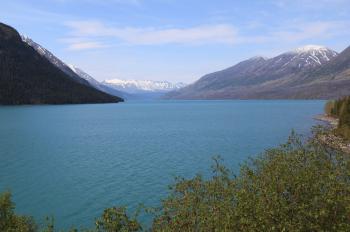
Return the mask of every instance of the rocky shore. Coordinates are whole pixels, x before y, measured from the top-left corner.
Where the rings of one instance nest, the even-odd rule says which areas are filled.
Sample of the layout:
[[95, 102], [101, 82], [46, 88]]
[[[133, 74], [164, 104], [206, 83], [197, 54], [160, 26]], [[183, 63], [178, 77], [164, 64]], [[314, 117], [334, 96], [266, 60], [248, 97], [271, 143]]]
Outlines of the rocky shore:
[[332, 128], [336, 128], [338, 125], [339, 121], [340, 120], [334, 117], [330, 116], [329, 116], [325, 114], [321, 115], [318, 115], [314, 117], [314, 119], [325, 122], [331, 126]]
[[326, 122], [330, 127], [327, 131], [319, 135], [318, 134], [318, 139], [322, 142], [328, 146], [333, 148], [350, 154], [350, 143], [341, 137], [335, 134], [334, 130], [337, 128], [339, 121], [337, 118], [326, 115], [318, 115], [313, 118], [320, 121]]

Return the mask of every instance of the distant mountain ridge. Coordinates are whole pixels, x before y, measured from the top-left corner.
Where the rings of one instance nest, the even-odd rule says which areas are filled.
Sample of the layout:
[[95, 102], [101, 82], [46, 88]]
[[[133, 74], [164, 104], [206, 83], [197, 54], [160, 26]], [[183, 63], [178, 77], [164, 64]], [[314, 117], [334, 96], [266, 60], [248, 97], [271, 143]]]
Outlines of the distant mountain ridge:
[[102, 84], [118, 91], [125, 92], [129, 94], [128, 99], [144, 100], [157, 99], [162, 98], [166, 94], [174, 90], [177, 90], [187, 85], [181, 82], [177, 83], [173, 83], [166, 81], [139, 80], [131, 80], [113, 79], [111, 80], [106, 80], [102, 82]]
[[6, 104], [10, 105], [17, 104], [69, 104], [92, 103], [113, 103], [123, 101], [123, 99], [100, 91], [92, 87], [86, 80], [82, 79], [71, 71], [68, 70], [64, 71], [51, 62], [47, 57], [56, 58], [45, 50], [38, 51], [21, 39], [23, 39], [15, 29], [5, 24], [0, 23], [0, 104]]
[[[335, 67], [340, 61], [340, 57], [348, 57], [350, 60], [350, 56], [345, 54], [347, 49], [340, 54], [326, 47], [313, 45], [308, 45], [294, 50], [283, 53], [273, 58], [255, 57], [241, 62], [227, 69], [209, 74], [204, 76], [194, 83], [176, 91], [171, 92], [165, 96], [165, 98], [176, 99], [326, 99], [339, 97], [350, 93], [350, 76], [343, 73], [341, 85], [339, 80], [334, 79], [334, 75], [338, 72], [337, 68], [324, 68], [330, 66]], [[348, 64], [349, 60], [342, 58], [344, 64]], [[327, 75], [326, 70], [332, 70]]]
[[121, 97], [125, 99], [152, 99], [161, 97], [165, 93], [186, 86], [182, 83], [178, 83], [174, 84], [167, 81], [134, 80], [123, 80], [119, 79], [107, 80], [100, 82], [98, 81], [81, 69], [71, 64], [67, 64], [58, 58], [54, 55], [48, 50], [28, 37], [26, 36], [21, 36], [23, 41], [32, 47], [40, 54], [61, 70], [71, 77], [84, 84], [88, 84], [86, 82], [93, 87], [101, 91], [109, 94], [115, 96]]
[[126, 99], [132, 98], [129, 94], [125, 92], [119, 91], [104, 84], [98, 81], [88, 74], [79, 68], [74, 66], [75, 65], [68, 65], [69, 68], [76, 74], [80, 77], [84, 79], [89, 82], [92, 86], [101, 91], [105, 92], [114, 96], [119, 96]]
[[91, 76], [79, 68], [73, 65], [69, 64], [67, 64], [58, 58], [54, 55], [48, 50], [39, 44], [35, 42], [30, 38], [27, 36], [21, 35], [22, 40], [37, 51], [37, 52], [43, 56], [58, 68], [65, 73], [79, 82], [84, 83], [82, 84], [87, 84], [87, 83], [96, 89], [111, 95], [124, 98], [128, 98], [130, 96], [127, 94], [122, 92], [104, 85], [96, 80]]
[[106, 80], [102, 82], [104, 84], [116, 89], [130, 93], [137, 93], [158, 92], [163, 93], [179, 89], [187, 85], [181, 82], [177, 83], [172, 83], [167, 81], [163, 81], [141, 80], [128, 80], [116, 79], [112, 79], [110, 80]]
[[26, 43], [33, 48], [41, 55], [44, 57], [58, 68], [71, 77], [77, 81], [81, 83], [86, 84], [86, 81], [80, 77], [75, 73], [71, 69], [68, 65], [63, 62], [58, 58], [54, 55], [48, 50], [39, 44], [35, 42], [30, 38], [28, 36], [22, 35], [21, 34], [22, 41]]

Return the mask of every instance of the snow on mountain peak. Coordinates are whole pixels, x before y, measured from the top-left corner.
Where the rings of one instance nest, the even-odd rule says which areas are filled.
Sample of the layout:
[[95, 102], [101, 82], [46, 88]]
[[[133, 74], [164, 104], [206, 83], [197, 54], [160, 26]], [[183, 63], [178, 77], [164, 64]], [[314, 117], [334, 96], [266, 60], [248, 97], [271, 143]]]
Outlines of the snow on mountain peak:
[[128, 80], [116, 79], [112, 79], [110, 80], [106, 80], [102, 82], [116, 89], [125, 91], [130, 93], [145, 92], [166, 92], [184, 87], [186, 85], [183, 83], [172, 83], [167, 81], [163, 81], [141, 80]]
[[27, 35], [23, 34], [20, 35], [23, 42], [25, 42], [30, 39]]
[[22, 41], [26, 43], [30, 46], [34, 48], [40, 55], [44, 56], [48, 54], [49, 53], [47, 49], [46, 49], [40, 45], [36, 43], [29, 37], [25, 35], [21, 35]]
[[75, 73], [79, 75], [79, 71], [80, 71], [77, 67], [71, 64], [67, 64], [68, 67]]
[[305, 45], [307, 46], [300, 47], [293, 50], [294, 52], [301, 53], [316, 51], [330, 51], [330, 49], [326, 48], [328, 47], [317, 45]]
[[292, 63], [296, 64], [299, 68], [303, 67], [308, 66], [312, 67], [321, 65], [327, 62], [333, 58], [338, 55], [338, 53], [324, 46], [316, 45], [305, 45], [307, 46], [300, 47], [284, 54], [290, 57], [289, 60], [283, 65], [287, 65], [291, 63]]
[[253, 57], [252, 57], [248, 60], [262, 60], [260, 59], [264, 60], [268, 60], [270, 58], [263, 56], [255, 56]]

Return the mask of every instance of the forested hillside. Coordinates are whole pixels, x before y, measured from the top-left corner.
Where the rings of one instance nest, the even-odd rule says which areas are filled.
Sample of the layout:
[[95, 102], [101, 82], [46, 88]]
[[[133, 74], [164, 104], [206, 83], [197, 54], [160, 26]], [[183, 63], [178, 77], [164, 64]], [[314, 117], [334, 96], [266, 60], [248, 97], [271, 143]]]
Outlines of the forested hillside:
[[0, 104], [12, 105], [15, 104], [56, 104], [101, 103], [121, 102], [124, 99], [107, 94], [92, 87], [87, 81], [83, 80], [79, 82], [56, 67], [31, 47], [23, 42], [18, 32], [14, 29], [4, 24], [0, 23]]

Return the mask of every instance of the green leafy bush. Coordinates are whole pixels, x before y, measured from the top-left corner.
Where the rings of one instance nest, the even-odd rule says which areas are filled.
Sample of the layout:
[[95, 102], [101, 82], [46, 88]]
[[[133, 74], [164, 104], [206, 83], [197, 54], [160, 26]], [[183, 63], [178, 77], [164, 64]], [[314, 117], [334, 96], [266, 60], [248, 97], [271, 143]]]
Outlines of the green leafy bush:
[[96, 224], [96, 230], [99, 232], [113, 232], [117, 231], [124, 232], [132, 232], [141, 230], [142, 228], [139, 222], [135, 219], [129, 219], [129, 218], [126, 213], [126, 208], [122, 207], [116, 208], [118, 207], [115, 207], [111, 208], [105, 209], [101, 218], [97, 219]]
[[350, 231], [350, 167], [349, 156], [334, 152], [319, 145], [317, 141], [313, 141], [305, 145], [293, 134], [286, 145], [266, 151], [263, 155], [242, 166], [240, 173], [236, 178], [227, 169], [216, 162], [213, 178], [206, 180], [199, 175], [190, 180], [178, 179], [172, 187], [172, 191], [168, 198], [164, 200], [157, 216], [154, 221], [153, 231]]
[[[236, 177], [231, 171], [222, 165], [219, 158], [214, 158], [213, 175], [209, 179], [198, 175], [191, 179], [177, 178], [171, 187], [169, 195], [161, 203], [160, 207], [151, 209], [147, 211], [152, 213], [154, 219], [150, 231], [350, 231], [350, 156], [327, 147], [318, 141], [316, 136], [311, 140], [305, 143], [301, 142], [298, 136], [292, 134], [287, 143], [276, 148], [268, 150], [258, 157], [251, 160], [242, 166], [239, 173]], [[96, 228], [88, 231], [108, 232], [123, 231], [143, 231], [137, 219], [128, 217], [125, 208], [110, 208], [105, 210], [100, 218], [96, 222]], [[29, 218], [14, 215], [9, 193], [4, 193], [0, 199], [0, 231], [37, 231], [35, 225]], [[53, 224], [49, 229], [45, 231], [54, 231]], [[22, 228], [22, 230], [13, 229]]]
[[3, 232], [33, 232], [37, 231], [37, 226], [34, 221], [31, 217], [23, 216], [16, 215], [14, 212], [14, 204], [11, 200], [11, 194], [8, 192], [4, 192], [6, 193], [0, 194], [0, 231]]

